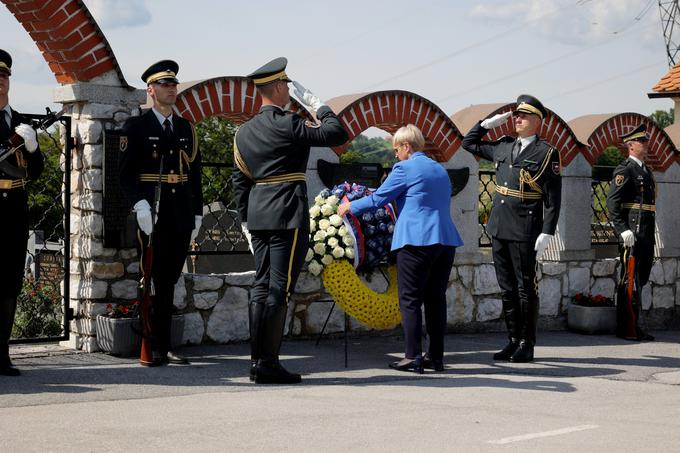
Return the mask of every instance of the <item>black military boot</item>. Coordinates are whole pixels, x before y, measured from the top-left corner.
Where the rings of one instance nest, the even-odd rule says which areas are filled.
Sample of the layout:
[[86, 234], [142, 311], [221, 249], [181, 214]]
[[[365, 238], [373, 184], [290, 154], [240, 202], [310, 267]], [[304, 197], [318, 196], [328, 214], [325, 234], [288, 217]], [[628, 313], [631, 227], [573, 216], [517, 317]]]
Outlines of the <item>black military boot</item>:
[[499, 361], [506, 361], [510, 360], [513, 354], [515, 353], [519, 346], [519, 339], [511, 337], [507, 345], [501, 350], [493, 355], [493, 359]]
[[9, 356], [9, 341], [14, 321], [14, 317], [16, 305], [16, 299], [12, 298], [5, 298], [0, 301], [0, 375], [11, 376], [16, 376], [20, 375], [19, 370], [13, 366]]
[[264, 309], [262, 320], [259, 346], [260, 350], [260, 355], [255, 372], [255, 382], [259, 384], [293, 384], [301, 382], [301, 375], [288, 372], [279, 362], [279, 354], [287, 310], [285, 305], [277, 306], [267, 305]]
[[521, 340], [517, 349], [514, 354], [510, 357], [509, 361], [515, 363], [523, 363], [532, 362], [534, 357], [534, 346], [526, 340]]
[[519, 338], [520, 334], [519, 329], [518, 310], [514, 306], [514, 301], [510, 298], [503, 298], [503, 309], [505, 321], [509, 337], [509, 343], [501, 350], [493, 355], [493, 359], [499, 361], [508, 361], [518, 348], [519, 344]]
[[260, 357], [260, 336], [262, 333], [261, 324], [262, 326], [262, 319], [264, 311], [264, 304], [258, 303], [251, 303], [249, 306], [249, 318], [250, 336], [251, 356], [251, 360], [249, 378], [251, 381], [255, 381], [257, 364]]
[[536, 333], [538, 317], [539, 301], [537, 297], [532, 297], [522, 303], [522, 319], [523, 323], [521, 329], [521, 338], [519, 346], [515, 352], [510, 358], [510, 362], [517, 363], [525, 363], [533, 361], [534, 357], [534, 347], [536, 340]]

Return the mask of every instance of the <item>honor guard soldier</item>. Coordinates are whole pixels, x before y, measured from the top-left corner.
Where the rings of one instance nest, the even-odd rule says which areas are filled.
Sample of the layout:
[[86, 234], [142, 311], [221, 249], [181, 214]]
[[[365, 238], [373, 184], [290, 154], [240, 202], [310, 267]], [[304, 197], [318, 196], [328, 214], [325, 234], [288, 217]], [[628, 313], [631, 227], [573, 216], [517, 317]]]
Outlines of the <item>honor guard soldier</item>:
[[[148, 242], [148, 235], [154, 232], [152, 277], [155, 293], [151, 315], [153, 360], [142, 365], [155, 366], [169, 363], [188, 364], [187, 359], [171, 351], [170, 338], [171, 322], [175, 285], [181, 274], [188, 252], [190, 243], [195, 237], [201, 224], [203, 208], [201, 181], [201, 161], [194, 125], [172, 112], [177, 96], [177, 80], [178, 64], [170, 60], [164, 60], [150, 66], [142, 75], [142, 79], [147, 85], [147, 93], [154, 106], [140, 116], [131, 118], [125, 123], [120, 140], [121, 159], [120, 170], [120, 181], [123, 192], [136, 213], [138, 225], [138, 249], [142, 271], [144, 259], [143, 253]], [[152, 209], [155, 191], [160, 179], [161, 186], [159, 207], [154, 225], [152, 219]]]
[[23, 140], [23, 144], [0, 163], [0, 215], [4, 219], [0, 224], [0, 249], [2, 253], [0, 260], [0, 375], [17, 376], [20, 372], [12, 363], [9, 356], [9, 339], [11, 335], [17, 304], [17, 298], [21, 290], [26, 256], [29, 225], [28, 210], [28, 199], [25, 187], [26, 182], [37, 179], [44, 169], [44, 158], [38, 147], [37, 135], [34, 129], [26, 123], [30, 121], [9, 106], [9, 95], [12, 58], [6, 51], [0, 49], [0, 143], [3, 148], [10, 146], [7, 141], [16, 132]]
[[[537, 263], [555, 232], [559, 216], [561, 199], [561, 166], [559, 152], [536, 135], [546, 114], [546, 110], [539, 100], [530, 95], [520, 95], [515, 111], [496, 115], [477, 124], [467, 133], [462, 142], [463, 148], [475, 155], [493, 162], [496, 169], [496, 189], [487, 229], [492, 237], [492, 250], [497, 279], [501, 290], [503, 312], [509, 336], [509, 343], [492, 357], [496, 360], [508, 360], [514, 362], [528, 362], [533, 361], [539, 305], [536, 273]], [[517, 138], [504, 136], [499, 141], [491, 142], [482, 140], [489, 130], [504, 124], [512, 114]]]
[[305, 176], [311, 146], [338, 146], [347, 141], [348, 135], [336, 115], [313, 94], [295, 81], [295, 95], [317, 115], [318, 122], [306, 120], [303, 116], [284, 110], [290, 100], [285, 58], [277, 58], [247, 76], [252, 79], [262, 99], [262, 107], [254, 117], [240, 127], [234, 139], [234, 171], [232, 176], [235, 198], [244, 233], [249, 240], [255, 261], [256, 271], [255, 282], [250, 294], [249, 312], [251, 344], [251, 363], [250, 378], [257, 383], [297, 383], [301, 381], [300, 375], [286, 371], [279, 362], [279, 351], [282, 339], [289, 297], [293, 291], [308, 248], [310, 227]]
[[[634, 265], [635, 291], [631, 300], [626, 300], [625, 291], [621, 291], [622, 285], [617, 293], [617, 336], [630, 340], [643, 341], [653, 341], [654, 337], [642, 331], [638, 325], [641, 303], [641, 289], [648, 282], [654, 257], [655, 234], [655, 209], [656, 187], [652, 172], [644, 163], [648, 150], [646, 125], [642, 124], [620, 138], [629, 152], [629, 157], [616, 167], [607, 200], [607, 207], [616, 232], [621, 238], [620, 247], [622, 282], [626, 273], [629, 255], [634, 251]], [[632, 325], [630, 329], [625, 328]]]

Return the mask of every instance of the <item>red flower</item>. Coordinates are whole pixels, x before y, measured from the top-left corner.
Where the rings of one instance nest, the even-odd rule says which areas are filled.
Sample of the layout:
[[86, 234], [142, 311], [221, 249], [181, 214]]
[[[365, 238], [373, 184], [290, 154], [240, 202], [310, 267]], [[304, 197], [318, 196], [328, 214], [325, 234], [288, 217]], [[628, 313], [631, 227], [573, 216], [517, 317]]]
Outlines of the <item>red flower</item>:
[[107, 310], [111, 310], [113, 309], [113, 305], [111, 304], [107, 304]]

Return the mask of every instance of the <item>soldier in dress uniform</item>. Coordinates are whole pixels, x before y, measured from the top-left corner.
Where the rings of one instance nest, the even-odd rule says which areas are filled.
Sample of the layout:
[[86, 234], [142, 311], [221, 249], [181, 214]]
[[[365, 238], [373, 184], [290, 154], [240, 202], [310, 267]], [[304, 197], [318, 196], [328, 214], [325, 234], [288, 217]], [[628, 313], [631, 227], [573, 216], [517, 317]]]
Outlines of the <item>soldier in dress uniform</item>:
[[[622, 266], [621, 271], [623, 277], [627, 259], [634, 246], [634, 253], [636, 265], [635, 272], [637, 280], [636, 291], [632, 301], [632, 313], [628, 309], [621, 297], [617, 298], [617, 336], [631, 340], [643, 341], [651, 341], [655, 338], [641, 330], [637, 324], [639, 317], [641, 302], [641, 289], [648, 282], [654, 256], [655, 234], [655, 209], [656, 187], [652, 172], [644, 163], [648, 151], [646, 126], [642, 124], [621, 137], [629, 153], [629, 157], [616, 167], [607, 200], [607, 208], [615, 229], [622, 241], [619, 246]], [[627, 334], [626, 328], [632, 314], [636, 329], [634, 337]]]
[[[498, 114], [475, 125], [464, 137], [462, 145], [468, 152], [494, 162], [496, 170], [496, 190], [487, 230], [492, 237], [492, 250], [497, 279], [500, 286], [504, 316], [509, 336], [509, 343], [492, 357], [496, 360], [508, 360], [514, 362], [528, 362], [533, 361], [539, 305], [537, 290], [537, 260], [541, 258], [556, 229], [560, 210], [561, 196], [561, 166], [559, 152], [536, 135], [546, 114], [546, 110], [539, 100], [530, 95], [520, 95], [515, 111]], [[491, 142], [482, 140], [489, 130], [506, 122], [512, 114], [517, 138], [505, 136], [497, 141]]]
[[286, 371], [278, 361], [289, 298], [294, 289], [298, 275], [308, 249], [309, 227], [308, 201], [305, 174], [311, 146], [338, 146], [347, 141], [348, 135], [336, 115], [313, 94], [295, 81], [295, 95], [316, 114], [318, 121], [306, 120], [303, 116], [284, 110], [290, 100], [285, 58], [277, 58], [249, 74], [262, 98], [262, 107], [254, 117], [240, 127], [234, 139], [234, 171], [232, 176], [235, 198], [244, 234], [248, 237], [255, 260], [256, 272], [255, 282], [250, 295], [249, 313], [251, 342], [251, 363], [250, 378], [257, 383], [297, 383], [301, 381], [300, 375]]
[[[195, 238], [202, 221], [203, 204], [201, 182], [201, 160], [194, 125], [172, 112], [176, 101], [178, 80], [176, 76], [179, 68], [177, 63], [171, 60], [164, 60], [150, 66], [142, 75], [142, 79], [147, 85], [147, 92], [154, 106], [140, 116], [131, 118], [125, 123], [120, 140], [121, 159], [120, 170], [120, 181], [123, 192], [136, 213], [138, 225], [138, 249], [141, 268], [144, 260], [143, 252], [148, 242], [148, 235], [154, 230], [154, 254], [152, 274], [155, 291], [151, 317], [153, 361], [142, 365], [155, 366], [169, 363], [188, 364], [187, 359], [171, 351], [170, 344], [171, 321], [174, 295], [174, 286], [180, 276], [188, 253], [190, 242]], [[159, 178], [161, 179], [161, 195], [158, 216], [153, 225], [151, 211]]]
[[0, 249], [2, 253], [0, 260], [0, 375], [17, 376], [20, 372], [12, 363], [9, 356], [9, 341], [14, 321], [18, 296], [21, 290], [26, 258], [29, 225], [27, 193], [25, 187], [26, 182], [37, 179], [44, 169], [44, 158], [39, 149], [35, 130], [26, 123], [30, 121], [9, 106], [9, 95], [12, 58], [6, 51], [0, 49], [0, 142], [4, 148], [9, 138], [16, 133], [24, 140], [23, 144], [12, 154], [0, 163], [0, 215], [4, 219], [0, 224]]

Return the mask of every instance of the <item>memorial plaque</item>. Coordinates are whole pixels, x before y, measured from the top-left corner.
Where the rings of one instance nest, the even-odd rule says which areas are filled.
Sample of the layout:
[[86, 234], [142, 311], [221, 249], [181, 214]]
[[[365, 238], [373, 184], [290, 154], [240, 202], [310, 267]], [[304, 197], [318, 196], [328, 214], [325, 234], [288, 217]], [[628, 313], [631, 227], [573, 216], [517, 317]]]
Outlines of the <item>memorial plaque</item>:
[[103, 208], [104, 230], [104, 248], [132, 248], [136, 246], [136, 219], [120, 187], [119, 178], [119, 165], [121, 150], [120, 131], [104, 130], [103, 154]]
[[35, 256], [36, 265], [35, 268], [35, 275], [36, 280], [45, 282], [48, 281], [57, 284], [63, 280], [64, 276], [64, 258], [63, 254], [60, 250], [38, 249]]
[[320, 178], [326, 187], [331, 188], [346, 181], [366, 186], [370, 188], [378, 188], [386, 171], [380, 164], [364, 163], [343, 164], [333, 163], [319, 159], [317, 162], [317, 170]]

